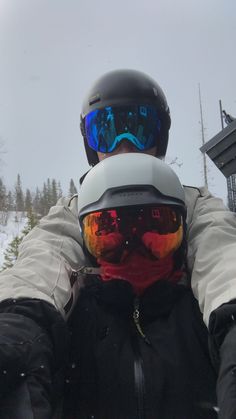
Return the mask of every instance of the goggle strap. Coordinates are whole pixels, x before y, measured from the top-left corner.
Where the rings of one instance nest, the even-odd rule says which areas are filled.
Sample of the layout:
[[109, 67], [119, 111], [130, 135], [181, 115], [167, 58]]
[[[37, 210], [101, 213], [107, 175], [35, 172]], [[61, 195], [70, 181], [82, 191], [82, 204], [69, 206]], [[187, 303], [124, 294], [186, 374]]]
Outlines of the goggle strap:
[[99, 267], [90, 267], [84, 266], [82, 267], [75, 272], [86, 275], [100, 275], [101, 273], [101, 268]]

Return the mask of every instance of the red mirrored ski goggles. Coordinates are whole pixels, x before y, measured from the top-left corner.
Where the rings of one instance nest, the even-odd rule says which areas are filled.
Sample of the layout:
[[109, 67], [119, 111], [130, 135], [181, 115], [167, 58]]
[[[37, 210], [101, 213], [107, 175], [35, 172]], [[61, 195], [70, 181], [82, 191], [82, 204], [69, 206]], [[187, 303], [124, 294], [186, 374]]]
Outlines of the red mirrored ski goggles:
[[183, 237], [183, 218], [181, 213], [177, 208], [170, 206], [155, 206], [126, 207], [93, 212], [85, 216], [82, 221], [82, 232], [85, 245], [89, 252], [97, 259], [102, 259], [111, 262], [118, 263], [124, 250], [128, 249], [132, 250], [141, 246], [145, 247], [152, 258], [161, 259], [173, 253], [180, 247]]

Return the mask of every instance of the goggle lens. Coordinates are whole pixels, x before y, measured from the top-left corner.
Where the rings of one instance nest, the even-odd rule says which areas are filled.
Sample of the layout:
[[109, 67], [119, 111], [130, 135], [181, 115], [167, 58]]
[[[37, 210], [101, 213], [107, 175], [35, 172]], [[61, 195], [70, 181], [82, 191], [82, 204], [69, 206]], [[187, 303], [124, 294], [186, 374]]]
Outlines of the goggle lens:
[[84, 217], [82, 223], [83, 238], [88, 251], [97, 259], [102, 259], [110, 261], [118, 262], [124, 250], [128, 248], [133, 248], [143, 246], [149, 251], [152, 257], [154, 256], [158, 259], [161, 259], [177, 250], [181, 244], [183, 237], [183, 220], [179, 211], [172, 207], [168, 206], [146, 206], [144, 207], [130, 207], [93, 212]]
[[140, 106], [136, 105], [135, 106], [123, 107], [106, 107], [102, 109], [94, 110], [85, 116], [85, 132], [89, 147], [97, 152], [110, 153], [117, 147], [122, 140], [128, 140], [140, 151], [146, 150], [157, 145], [160, 136], [161, 122], [157, 111], [153, 106], [143, 105]]

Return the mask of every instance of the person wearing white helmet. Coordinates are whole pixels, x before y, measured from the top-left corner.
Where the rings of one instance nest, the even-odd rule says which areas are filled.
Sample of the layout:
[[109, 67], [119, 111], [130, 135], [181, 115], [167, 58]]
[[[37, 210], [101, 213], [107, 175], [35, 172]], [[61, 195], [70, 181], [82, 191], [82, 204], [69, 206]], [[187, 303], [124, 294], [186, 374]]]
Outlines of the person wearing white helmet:
[[184, 190], [178, 178], [171, 168], [160, 160], [144, 154], [131, 153], [114, 156], [99, 163], [87, 174], [81, 187], [78, 214], [82, 237], [89, 264], [84, 270], [89, 276], [87, 283], [81, 292], [75, 309], [69, 321], [71, 336], [70, 364], [74, 367], [69, 369], [66, 378], [67, 383], [63, 414], [63, 418], [104, 418], [175, 419], [207, 419], [217, 417], [214, 408], [216, 404], [216, 375], [208, 353], [208, 334], [192, 291], [186, 265], [186, 212]]
[[[26, 329], [30, 335], [30, 327], [25, 325], [33, 320], [41, 326], [42, 318], [46, 322], [51, 338], [56, 339], [54, 332], [56, 328], [64, 328], [64, 323], [73, 311], [81, 289], [87, 280], [82, 268], [86, 265], [86, 256], [83, 252], [81, 234], [78, 223], [77, 212], [80, 196], [75, 196], [71, 199], [61, 200], [25, 238], [20, 248], [19, 256], [13, 268], [0, 273], [0, 327], [9, 310]], [[93, 86], [84, 101], [81, 114], [81, 129], [89, 164], [93, 166], [99, 161], [116, 154], [133, 152], [149, 154], [163, 159], [167, 149], [170, 124], [170, 113], [164, 93], [154, 80], [142, 72], [131, 70], [116, 70], [103, 75]], [[217, 363], [221, 358], [222, 376], [228, 364], [224, 362], [224, 353], [229, 351], [226, 340], [222, 346], [226, 334], [231, 337], [235, 328], [231, 328], [235, 313], [236, 285], [236, 266], [234, 262], [236, 247], [235, 231], [236, 223], [235, 215], [226, 209], [221, 200], [214, 197], [204, 188], [184, 187], [187, 210], [188, 269], [191, 273], [191, 285], [206, 324], [210, 331], [212, 350]], [[223, 416], [225, 407], [232, 402], [227, 399], [231, 393], [227, 391], [227, 397], [219, 397]], [[0, 344], [0, 357], [3, 366], [7, 361], [1, 353]], [[225, 393], [221, 389], [222, 379], [218, 386], [220, 395]], [[51, 317], [51, 322], [46, 321]]]

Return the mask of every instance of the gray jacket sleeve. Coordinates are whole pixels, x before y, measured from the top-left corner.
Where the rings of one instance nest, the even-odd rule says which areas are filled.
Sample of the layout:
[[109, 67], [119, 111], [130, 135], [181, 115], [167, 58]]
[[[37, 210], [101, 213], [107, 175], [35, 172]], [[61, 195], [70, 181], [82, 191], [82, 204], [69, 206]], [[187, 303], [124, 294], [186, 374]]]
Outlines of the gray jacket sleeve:
[[82, 244], [77, 214], [77, 201], [78, 197], [74, 196], [71, 200], [60, 200], [57, 205], [51, 208], [47, 216], [41, 219], [40, 223], [26, 236], [20, 246], [18, 258], [13, 268], [7, 269], [0, 274], [0, 302], [9, 298], [36, 298], [45, 301], [54, 305], [64, 318], [69, 314], [78, 296], [80, 288], [83, 284], [84, 278], [75, 272], [86, 263], [81, 245]]
[[206, 188], [199, 188], [185, 187], [185, 193], [188, 212], [187, 220], [188, 226], [187, 236], [188, 244], [188, 264], [192, 274], [191, 280], [193, 292], [199, 303], [200, 308], [203, 313], [205, 323], [208, 325], [210, 313], [223, 304], [228, 302], [236, 298], [236, 214], [229, 211], [224, 205], [221, 199], [212, 196]]

